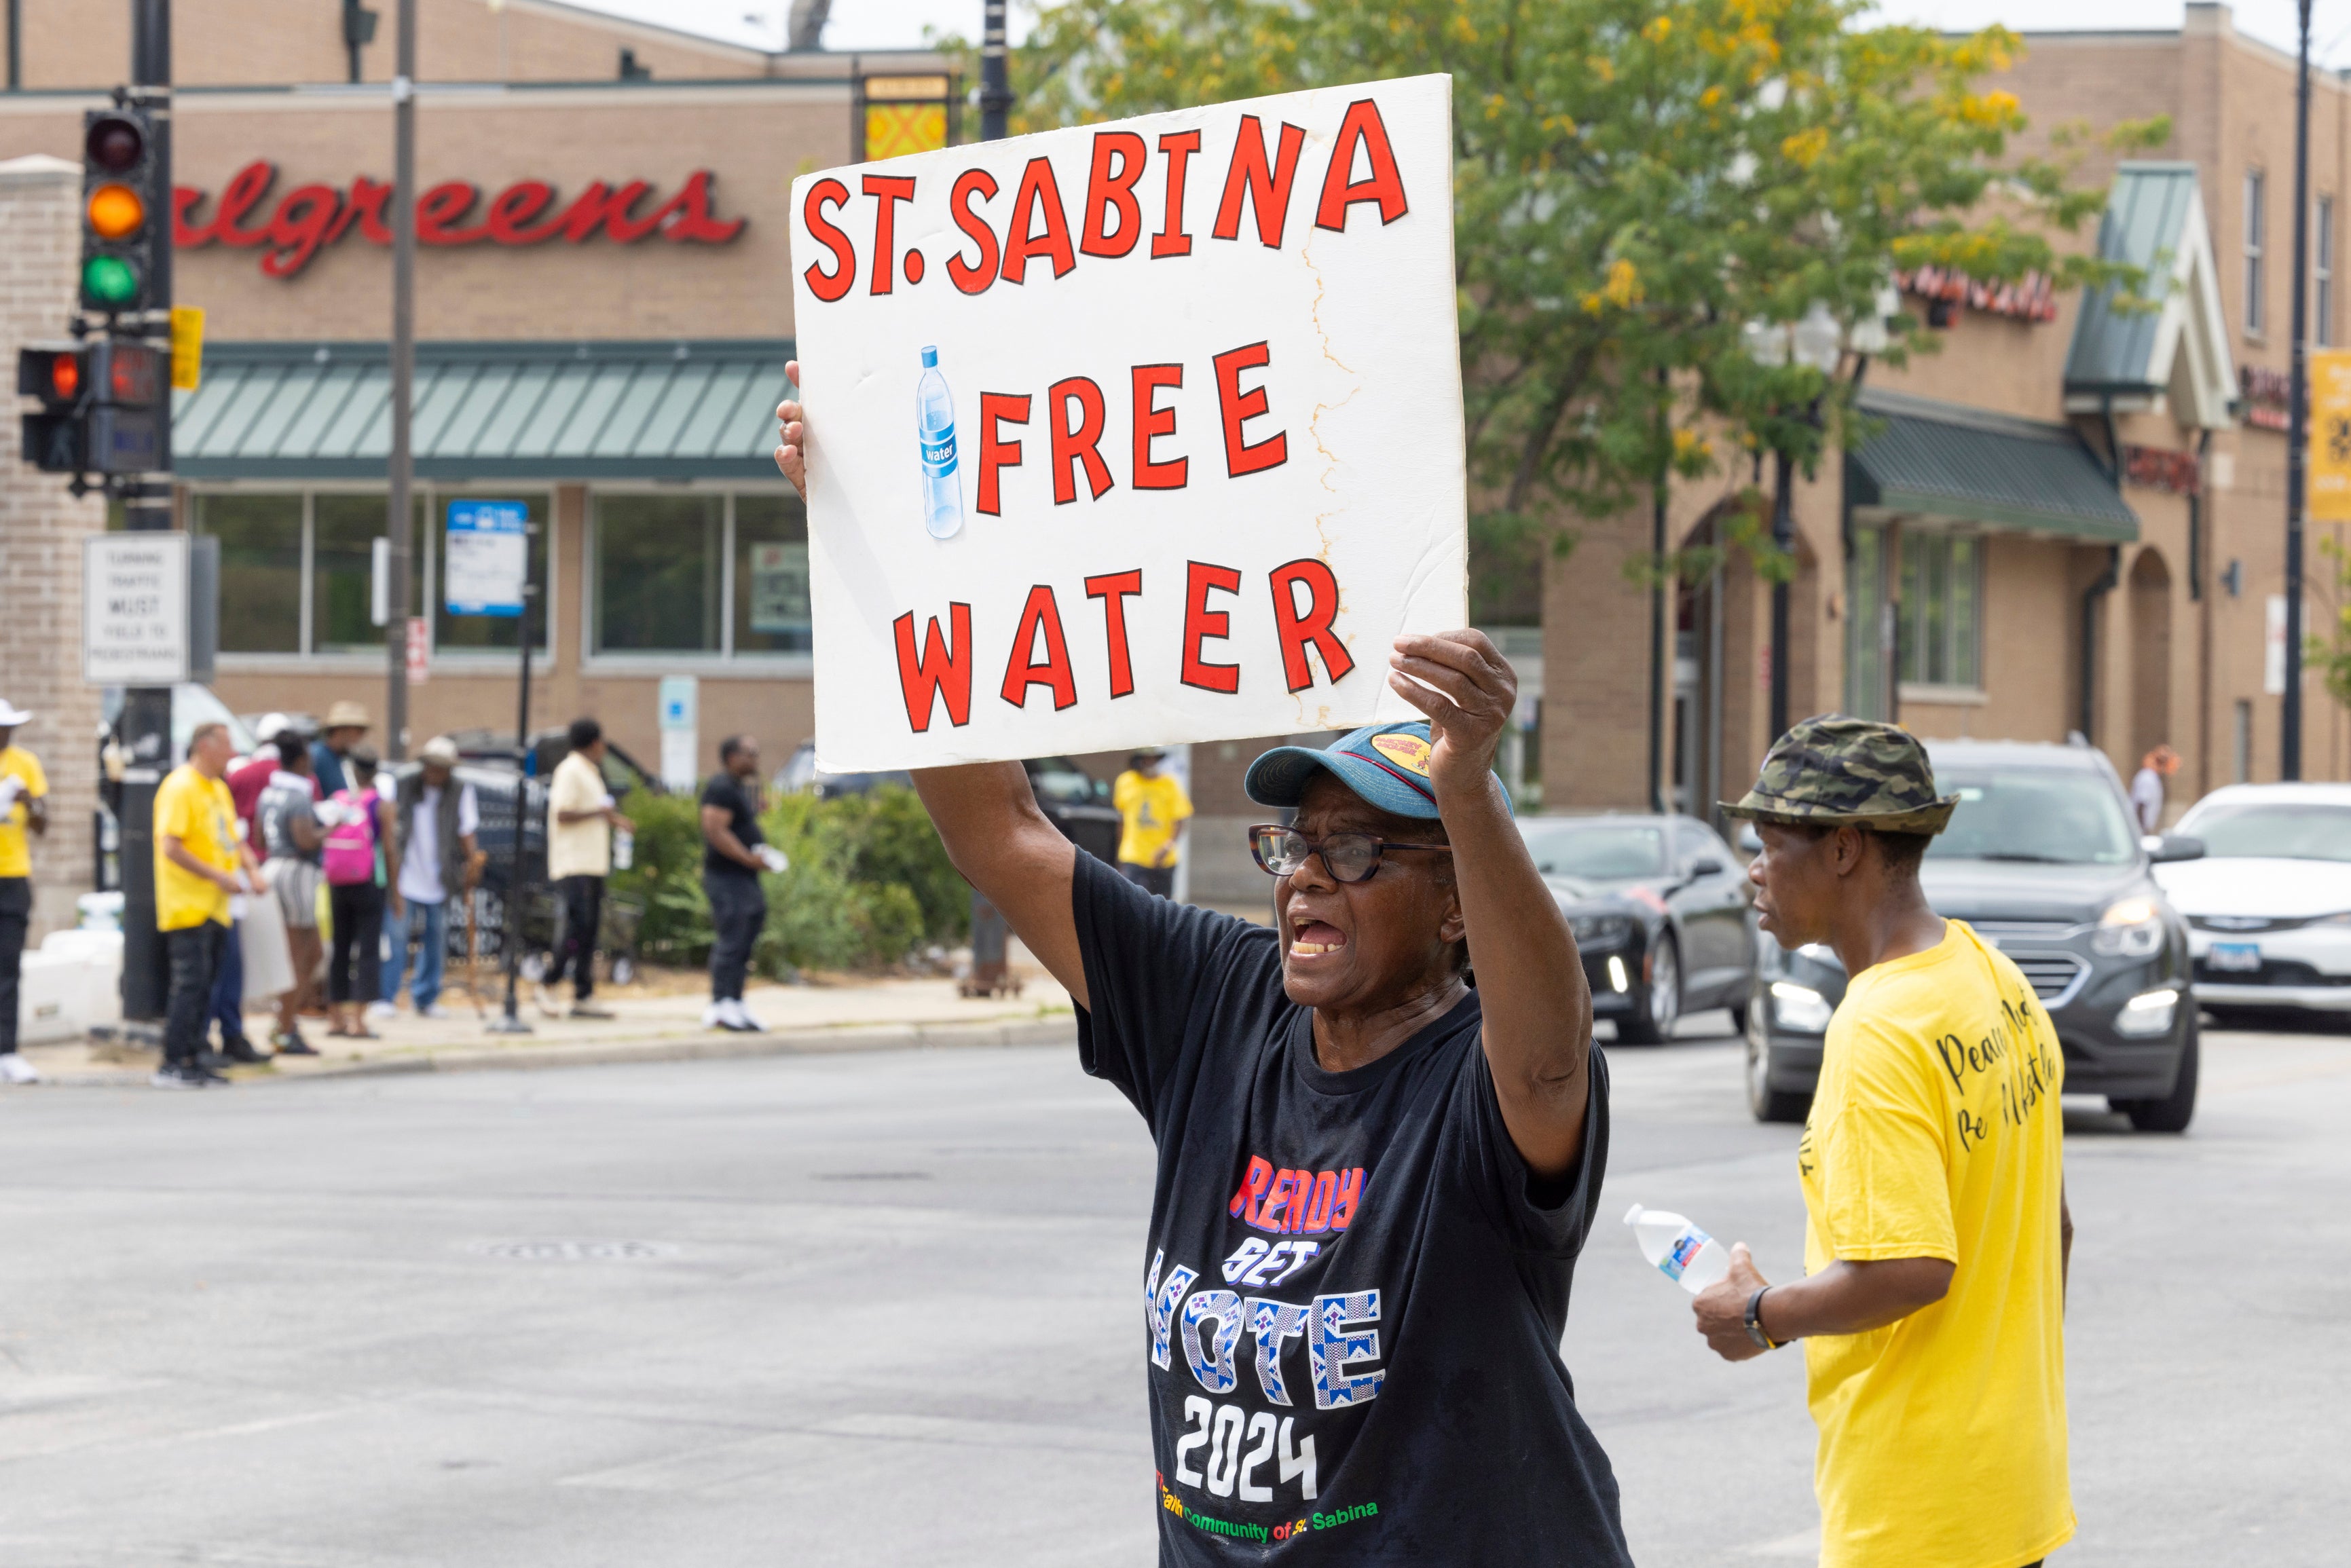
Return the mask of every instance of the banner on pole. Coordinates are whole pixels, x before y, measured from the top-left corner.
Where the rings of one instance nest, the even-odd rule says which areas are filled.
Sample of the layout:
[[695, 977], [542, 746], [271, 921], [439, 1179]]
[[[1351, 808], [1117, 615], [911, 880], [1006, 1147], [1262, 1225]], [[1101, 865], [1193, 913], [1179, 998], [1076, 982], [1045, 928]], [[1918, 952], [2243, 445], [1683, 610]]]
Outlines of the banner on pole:
[[1291, 733], [1419, 716], [1385, 683], [1392, 638], [1461, 626], [1466, 618], [1466, 488], [1453, 256], [1449, 78], [1435, 76], [1270, 97], [806, 174], [793, 183], [796, 331], [809, 426], [810, 555], [818, 753], [828, 770], [869, 770]]
[[2307, 430], [2305, 516], [2314, 521], [2351, 522], [2351, 350], [2311, 350], [2307, 356], [2309, 423]]

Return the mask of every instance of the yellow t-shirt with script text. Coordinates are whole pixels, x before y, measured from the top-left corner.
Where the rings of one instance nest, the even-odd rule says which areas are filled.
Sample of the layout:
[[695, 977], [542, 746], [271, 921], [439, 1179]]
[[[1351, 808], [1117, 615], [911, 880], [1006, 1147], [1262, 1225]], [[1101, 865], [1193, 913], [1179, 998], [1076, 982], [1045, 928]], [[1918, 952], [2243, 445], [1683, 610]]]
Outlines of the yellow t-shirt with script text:
[[1876, 1332], [1807, 1339], [1809, 1403], [1820, 1432], [1815, 1479], [1823, 1518], [1822, 1568], [2022, 1568], [2073, 1536], [2064, 1392], [2060, 1215], [2063, 1153], [2062, 1058], [2054, 1027], [2011, 961], [1954, 919], [1935, 948], [1869, 967], [1853, 980], [1828, 1029], [1817, 1092], [1800, 1148], [1810, 1273], [1836, 1261], [1935, 1257], [1956, 1264], [1943, 1300]]

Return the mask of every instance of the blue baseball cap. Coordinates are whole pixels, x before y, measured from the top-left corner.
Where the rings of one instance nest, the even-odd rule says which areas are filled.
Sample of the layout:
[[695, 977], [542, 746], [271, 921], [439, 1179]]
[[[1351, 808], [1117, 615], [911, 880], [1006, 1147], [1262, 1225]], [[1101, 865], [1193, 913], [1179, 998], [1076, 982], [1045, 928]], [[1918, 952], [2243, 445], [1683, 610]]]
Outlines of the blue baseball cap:
[[1403, 817], [1433, 820], [1440, 816], [1429, 774], [1432, 735], [1426, 720], [1359, 727], [1322, 750], [1290, 745], [1270, 749], [1253, 761], [1244, 779], [1245, 790], [1250, 799], [1262, 805], [1293, 808], [1301, 804], [1306, 789], [1317, 771], [1329, 771], [1369, 804]]

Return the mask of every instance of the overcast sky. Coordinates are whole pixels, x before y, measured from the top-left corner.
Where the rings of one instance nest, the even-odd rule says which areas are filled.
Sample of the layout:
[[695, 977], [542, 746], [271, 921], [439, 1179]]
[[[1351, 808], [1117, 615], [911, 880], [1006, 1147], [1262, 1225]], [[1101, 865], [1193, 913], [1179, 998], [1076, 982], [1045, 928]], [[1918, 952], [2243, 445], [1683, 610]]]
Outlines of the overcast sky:
[[[1998, 22], [2020, 32], [2063, 29], [2146, 28], [2167, 30], [2179, 26], [2184, 6], [2177, 0], [1880, 0], [1884, 17], [1966, 31]], [[920, 47], [927, 26], [976, 37], [980, 24], [981, 0], [834, 0], [823, 41], [834, 51]], [[781, 47], [789, 0], [569, 0], [583, 6], [708, 33], [715, 37], [765, 47]], [[2290, 51], [2295, 47], [2295, 0], [2241, 0], [2232, 9], [2237, 29]], [[2351, 0], [2314, 0], [2314, 60], [2351, 68]], [[1025, 34], [1029, 4], [1013, 0], [1011, 29], [1016, 42]]]

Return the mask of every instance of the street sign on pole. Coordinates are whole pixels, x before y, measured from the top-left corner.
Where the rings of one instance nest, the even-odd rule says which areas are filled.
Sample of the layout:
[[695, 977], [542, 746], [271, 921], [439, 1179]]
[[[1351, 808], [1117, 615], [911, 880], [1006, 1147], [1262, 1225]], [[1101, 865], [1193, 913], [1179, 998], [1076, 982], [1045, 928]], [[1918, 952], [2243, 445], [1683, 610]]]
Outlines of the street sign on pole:
[[100, 685], [165, 687], [189, 680], [189, 537], [183, 532], [151, 532], [102, 534], [84, 540], [83, 618], [85, 681]]
[[519, 618], [523, 612], [528, 554], [528, 507], [522, 501], [465, 500], [449, 503], [443, 566], [445, 601], [450, 614]]
[[692, 675], [664, 676], [659, 683], [660, 769], [664, 784], [674, 789], [690, 789], [696, 782], [698, 743], [698, 681]]
[[430, 654], [430, 624], [427, 617], [410, 617], [407, 622], [406, 671], [407, 685], [412, 687], [425, 685], [429, 678]]
[[2312, 350], [2308, 356], [2308, 406], [2309, 423], [2306, 477], [2306, 517], [2313, 521], [2351, 522], [2351, 350]]

